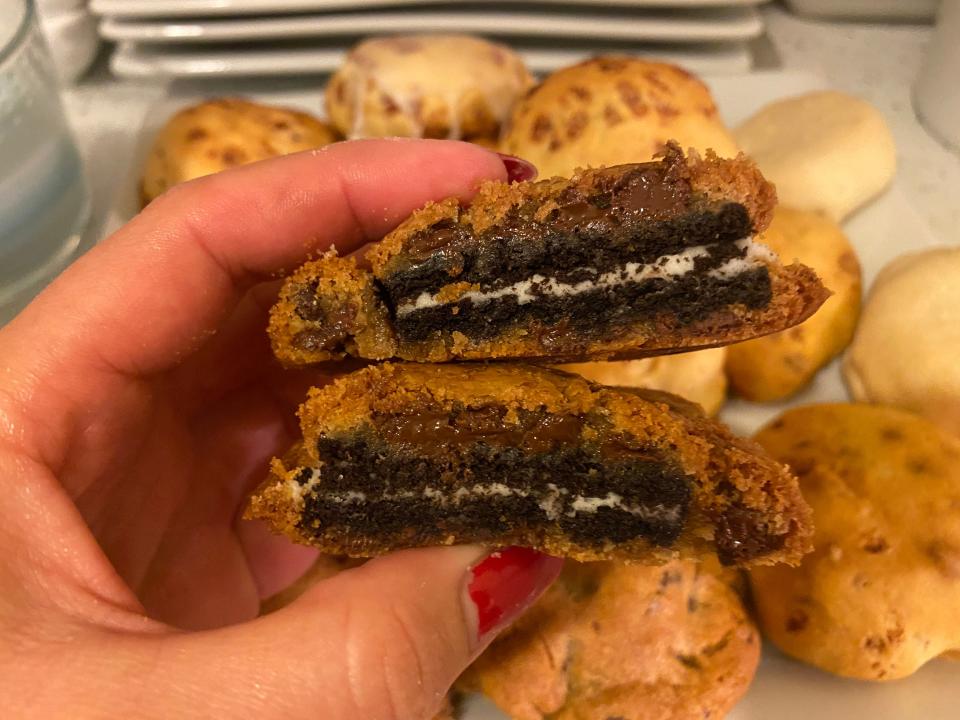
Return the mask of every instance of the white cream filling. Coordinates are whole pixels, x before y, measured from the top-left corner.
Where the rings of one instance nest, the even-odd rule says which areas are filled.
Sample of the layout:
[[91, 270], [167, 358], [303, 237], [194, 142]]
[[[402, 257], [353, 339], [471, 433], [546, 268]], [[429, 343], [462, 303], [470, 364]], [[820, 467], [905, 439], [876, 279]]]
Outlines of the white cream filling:
[[[478, 304], [513, 295], [520, 306], [529, 303], [544, 295], [562, 297], [654, 279], [676, 280], [694, 271], [696, 258], [709, 255], [709, 245], [690, 247], [680, 253], [662, 256], [650, 263], [628, 263], [618, 270], [600, 274], [595, 268], [583, 268], [584, 272], [594, 275], [594, 278], [576, 283], [565, 283], [553, 278], [536, 274], [526, 279], [496, 290], [465, 292], [457, 301], [468, 299]], [[749, 237], [734, 242], [737, 248], [746, 252], [743, 257], [733, 258], [708, 272], [708, 276], [728, 279], [767, 262], [775, 261], [775, 257], [770, 249]], [[398, 306], [397, 315], [401, 317], [418, 310], [448, 304], [430, 292], [422, 292], [416, 299]]]
[[[458, 505], [465, 500], [497, 496], [504, 497], [528, 497], [532, 494], [526, 490], [511, 487], [503, 483], [488, 483], [459, 488], [451, 494], [445, 492], [435, 487], [427, 486], [421, 489], [379, 493], [372, 500], [400, 501], [421, 498], [426, 498], [441, 506]], [[572, 496], [565, 516], [574, 517], [580, 513], [595, 514], [601, 507], [623, 511], [645, 520], [658, 520], [676, 523], [680, 518], [681, 508], [677, 506], [666, 506], [659, 504], [648, 506], [626, 504], [619, 494], [611, 492], [604, 497], [594, 497], [579, 495]], [[560, 517], [564, 507], [564, 497], [570, 495], [568, 490], [549, 482], [537, 503], [550, 521]], [[361, 491], [319, 493], [322, 500], [336, 504], [359, 504], [367, 501], [368, 495]], [[304, 495], [313, 493], [319, 478], [319, 469], [314, 468], [310, 479], [302, 486], [295, 480], [290, 480], [291, 492], [299, 502]]]

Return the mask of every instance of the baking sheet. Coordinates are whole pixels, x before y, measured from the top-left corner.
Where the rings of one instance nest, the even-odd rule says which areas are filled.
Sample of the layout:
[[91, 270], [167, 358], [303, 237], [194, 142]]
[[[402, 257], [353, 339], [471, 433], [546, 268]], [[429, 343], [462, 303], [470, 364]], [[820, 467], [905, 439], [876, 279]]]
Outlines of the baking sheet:
[[[863, 717], [872, 720], [941, 720], [958, 717], [960, 705], [960, 664], [944, 660], [933, 661], [909, 678], [884, 684], [842, 679], [788, 659], [765, 642], [761, 667], [748, 693], [728, 717], [732, 720], [844, 720]], [[863, 267], [865, 285], [867, 289], [882, 266], [898, 255], [935, 244], [929, 230], [895, 183], [886, 193], [843, 225], [858, 253]], [[774, 71], [705, 79], [715, 94], [724, 121], [733, 126], [770, 101], [828, 86], [825, 80], [807, 73]], [[812, 386], [788, 404], [760, 405], [734, 400], [727, 403], [720, 417], [738, 432], [749, 434], [787, 407], [803, 403], [847, 400], [836, 361], [819, 374]], [[192, 88], [182, 86], [146, 115], [129, 173], [117, 197], [111, 221], [114, 226], [136, 213], [140, 168], [153, 136], [170, 114], [200, 98]], [[322, 111], [322, 87], [304, 87], [301, 82], [267, 92], [262, 85], [220, 86], [217, 94], [244, 92], [255, 100], [289, 105], [317, 113]], [[465, 720], [505, 720], [505, 716], [483, 698], [473, 697], [467, 700]]]

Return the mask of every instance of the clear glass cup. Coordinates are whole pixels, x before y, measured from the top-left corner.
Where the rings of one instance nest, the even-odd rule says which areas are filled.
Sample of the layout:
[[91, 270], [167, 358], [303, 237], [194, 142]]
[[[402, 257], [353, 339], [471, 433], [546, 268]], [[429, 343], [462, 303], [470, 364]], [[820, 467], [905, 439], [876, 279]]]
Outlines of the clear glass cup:
[[40, 31], [33, 0], [0, 0], [0, 324], [7, 320], [70, 262], [80, 245], [82, 233], [89, 216], [90, 199], [77, 150], [67, 124], [51, 59]]

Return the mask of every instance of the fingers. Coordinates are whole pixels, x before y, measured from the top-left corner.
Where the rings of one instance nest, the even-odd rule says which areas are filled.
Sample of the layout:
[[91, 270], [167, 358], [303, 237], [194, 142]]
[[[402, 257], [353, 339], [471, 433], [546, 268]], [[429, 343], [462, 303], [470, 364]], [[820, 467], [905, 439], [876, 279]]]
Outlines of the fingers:
[[185, 184], [152, 203], [140, 216], [81, 258], [26, 309], [4, 332], [75, 363], [101, 361], [124, 373], [150, 373], [172, 366], [214, 332], [220, 319], [250, 284], [293, 266], [334, 244], [344, 253], [383, 236], [411, 212], [432, 200], [454, 195], [467, 200], [483, 180], [506, 178], [504, 164], [495, 154], [470, 144], [444, 141], [375, 140], [346, 143], [242, 167]]
[[178, 365], [217, 332], [221, 322], [253, 283], [266, 279], [335, 244], [342, 253], [379, 238], [425, 202], [447, 196], [470, 197], [482, 180], [506, 178], [504, 164], [495, 154], [470, 144], [444, 141], [377, 140], [336, 144], [320, 150], [274, 159], [184, 184], [153, 203], [136, 219], [82, 257], [0, 333], [0, 357], [7, 372], [0, 379], [0, 394], [48, 418], [53, 432], [37, 439], [52, 463], [70, 430], [56, 425], [72, 411], [82, 416], [108, 397], [121, 396], [129, 379], [151, 375]]
[[381, 558], [322, 582], [291, 605], [248, 624], [197, 635], [178, 637], [179, 655], [195, 664], [193, 684], [209, 678], [209, 686], [234, 718], [256, 718], [260, 720], [312, 718], [383, 720], [430, 718], [455, 679], [503, 626], [530, 605], [557, 576], [562, 561], [523, 549], [508, 549], [473, 566], [485, 553], [475, 546], [408, 551]]

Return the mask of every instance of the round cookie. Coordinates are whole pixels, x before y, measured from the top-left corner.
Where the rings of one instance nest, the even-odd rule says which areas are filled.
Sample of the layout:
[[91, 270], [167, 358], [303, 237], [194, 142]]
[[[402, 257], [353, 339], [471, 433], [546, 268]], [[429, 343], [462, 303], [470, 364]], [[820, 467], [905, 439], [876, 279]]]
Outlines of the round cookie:
[[674, 562], [655, 567], [607, 563], [579, 564], [568, 561], [560, 578], [537, 603], [475, 662], [465, 678], [465, 685], [479, 689], [514, 720], [606, 720], [619, 717], [635, 720], [681, 720], [723, 717], [747, 690], [758, 664], [760, 639], [737, 594], [722, 581], [692, 562]]
[[799, 209], [821, 212], [839, 222], [884, 190], [893, 178], [896, 165], [896, 150], [892, 135], [881, 113], [870, 104], [858, 98], [835, 91], [818, 91], [770, 103], [736, 129], [734, 135], [739, 146], [756, 161], [765, 176], [775, 184], [781, 203]]
[[701, 152], [711, 148], [722, 157], [734, 157], [738, 151], [732, 136], [722, 123], [710, 91], [702, 81], [678, 66], [633, 57], [607, 56], [595, 58], [553, 73], [517, 104], [501, 140], [501, 151], [527, 159], [538, 167], [541, 177], [568, 176], [579, 167], [595, 167], [650, 160], [668, 140], [676, 140], [683, 149], [694, 148]]
[[642, 360], [586, 363], [558, 366], [563, 370], [576, 373], [592, 381], [611, 386], [640, 387], [670, 392], [700, 405], [708, 415], [716, 415], [725, 400], [727, 384], [724, 368], [727, 348], [714, 348], [693, 352], [655, 357]]
[[851, 243], [836, 223], [822, 215], [779, 206], [775, 209], [773, 220], [762, 239], [784, 262], [799, 261], [815, 270], [832, 295], [811, 318], [789, 330], [731, 346], [728, 350], [726, 369], [733, 389], [748, 400], [763, 402], [778, 400], [791, 396], [807, 385], [818, 371], [850, 343], [859, 317], [861, 296], [861, 267]]
[[814, 550], [798, 567], [772, 566], [749, 573], [763, 632], [787, 654], [841, 676], [885, 681], [908, 676], [933, 657], [960, 648], [960, 625], [957, 621], [960, 588], [960, 442], [923, 419], [900, 410], [873, 405], [831, 404], [802, 407], [786, 412], [755, 437], [777, 459], [787, 463], [800, 478], [801, 490], [814, 511]]
[[941, 247], [901, 256], [886, 266], [877, 277], [867, 297], [862, 316], [843, 368], [847, 385], [854, 399], [897, 406], [920, 413], [955, 435], [960, 435], [960, 324], [955, 316], [960, 302], [960, 247]]
[[145, 164], [141, 188], [141, 198], [144, 205], [173, 186], [186, 181], [259, 160], [323, 146], [339, 139], [338, 133], [328, 125], [307, 113], [285, 108], [268, 106], [237, 98], [224, 98], [205, 102], [179, 111], [162, 128], [155, 139]]
[[335, 125], [349, 138], [393, 136], [463, 139], [496, 137], [514, 104], [533, 84], [533, 79], [519, 55], [506, 46], [468, 35], [412, 35], [368, 39], [354, 47], [328, 84], [325, 97], [327, 113]]

